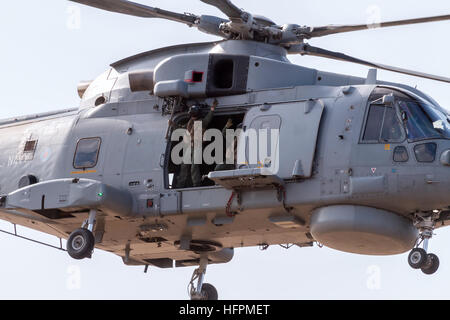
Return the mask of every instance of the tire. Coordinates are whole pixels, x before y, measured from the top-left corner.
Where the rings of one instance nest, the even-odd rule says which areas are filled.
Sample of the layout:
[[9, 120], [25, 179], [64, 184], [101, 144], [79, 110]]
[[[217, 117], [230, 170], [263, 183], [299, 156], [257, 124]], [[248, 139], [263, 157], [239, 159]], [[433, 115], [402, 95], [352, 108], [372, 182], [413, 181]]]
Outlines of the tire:
[[421, 248], [414, 248], [410, 253], [408, 257], [408, 262], [410, 266], [414, 269], [419, 269], [423, 267], [427, 261], [427, 254], [425, 250]]
[[215, 287], [212, 285], [208, 283], [204, 283], [202, 286], [202, 290], [201, 290], [203, 298], [203, 300], [218, 300], [218, 293]]
[[422, 272], [425, 274], [429, 275], [433, 274], [438, 270], [439, 266], [439, 258], [434, 254], [428, 254], [428, 260], [424, 267], [421, 268]]
[[87, 229], [81, 228], [83, 229], [78, 229], [72, 232], [67, 241], [67, 250], [69, 255], [74, 259], [79, 260], [84, 259], [90, 257], [94, 248], [95, 244], [95, 238], [92, 232]]

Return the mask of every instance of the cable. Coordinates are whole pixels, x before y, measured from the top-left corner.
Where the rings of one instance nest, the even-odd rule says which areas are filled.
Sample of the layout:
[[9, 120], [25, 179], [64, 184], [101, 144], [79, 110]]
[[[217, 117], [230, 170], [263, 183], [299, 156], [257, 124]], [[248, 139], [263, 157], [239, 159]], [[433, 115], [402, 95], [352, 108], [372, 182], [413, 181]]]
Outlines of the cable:
[[233, 200], [236, 195], [237, 194], [233, 191], [227, 203], [226, 209], [226, 213], [228, 217], [234, 217], [235, 215], [232, 211], [231, 213], [231, 208], [233, 201]]

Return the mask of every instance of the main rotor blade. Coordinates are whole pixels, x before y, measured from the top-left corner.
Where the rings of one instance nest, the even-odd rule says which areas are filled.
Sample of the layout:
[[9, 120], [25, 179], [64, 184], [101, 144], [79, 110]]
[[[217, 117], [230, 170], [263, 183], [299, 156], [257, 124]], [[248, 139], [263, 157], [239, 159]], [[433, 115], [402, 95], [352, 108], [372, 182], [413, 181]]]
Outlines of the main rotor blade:
[[198, 17], [191, 15], [185, 14], [181, 14], [152, 7], [129, 1], [123, 0], [68, 0], [89, 6], [112, 12], [120, 13], [139, 17], [150, 18], [161, 18], [183, 23], [184, 23], [190, 26], [194, 25]]
[[320, 37], [328, 35], [341, 33], [348, 32], [378, 28], [398, 26], [431, 22], [441, 21], [446, 20], [450, 20], [450, 15], [444, 15], [440, 16], [428, 17], [423, 18], [411, 19], [394, 21], [370, 24], [358, 25], [344, 25], [338, 26], [332, 25], [319, 27], [315, 27], [309, 32], [307, 34], [309, 38]]
[[231, 19], [236, 18], [238, 19], [242, 17], [243, 11], [237, 7], [229, 0], [200, 0], [205, 3], [216, 7]]
[[342, 53], [330, 51], [316, 47], [304, 44], [301, 49], [299, 53], [302, 55], [306, 55], [322, 57], [337, 60], [359, 64], [371, 67], [403, 74], [434, 80], [443, 82], [450, 83], [450, 78], [438, 76], [420, 72], [405, 69], [386, 65], [381, 64], [367, 61], [353, 57], [347, 55]]

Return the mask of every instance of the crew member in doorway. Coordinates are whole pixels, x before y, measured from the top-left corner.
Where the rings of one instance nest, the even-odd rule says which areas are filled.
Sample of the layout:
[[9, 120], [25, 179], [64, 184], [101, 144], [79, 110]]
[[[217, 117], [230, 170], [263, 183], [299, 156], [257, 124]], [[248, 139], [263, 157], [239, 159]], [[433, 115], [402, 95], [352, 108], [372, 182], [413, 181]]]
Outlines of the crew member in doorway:
[[[220, 164], [217, 164], [214, 170], [215, 171], [221, 171], [232, 170], [236, 169], [237, 155], [237, 144], [238, 142], [236, 134], [233, 139], [234, 139], [232, 143], [226, 146], [225, 155], [225, 162]], [[226, 132], [227, 130], [232, 128], [233, 124], [233, 119], [229, 118], [222, 131], [222, 135], [227, 144], [228, 142], [226, 139]], [[237, 130], [241, 130], [242, 128], [242, 124], [239, 124], [236, 129]]]
[[[194, 149], [194, 145], [203, 145], [203, 134], [208, 128], [214, 116], [214, 112], [218, 104], [218, 100], [214, 100], [209, 112], [202, 120], [201, 117], [201, 108], [197, 105], [190, 107], [189, 114], [190, 118], [184, 127], [189, 135], [191, 143], [191, 163], [182, 163], [180, 169], [179, 174], [176, 180], [175, 188], [186, 188], [191, 187], [191, 181], [192, 183], [192, 187], [198, 187], [202, 185], [201, 164], [195, 163], [194, 158], [195, 154]], [[196, 138], [194, 132], [195, 123], [201, 122], [202, 129], [203, 133]], [[200, 141], [195, 141], [195, 138], [202, 139]]]

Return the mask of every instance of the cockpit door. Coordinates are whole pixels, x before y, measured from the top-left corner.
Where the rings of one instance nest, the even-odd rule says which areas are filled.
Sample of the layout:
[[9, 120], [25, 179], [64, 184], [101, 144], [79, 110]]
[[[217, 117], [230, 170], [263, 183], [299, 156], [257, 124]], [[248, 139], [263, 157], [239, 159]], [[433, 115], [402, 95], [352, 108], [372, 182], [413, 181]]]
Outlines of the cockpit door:
[[240, 167], [267, 167], [271, 173], [283, 179], [300, 178], [306, 178], [311, 176], [320, 122], [324, 107], [321, 100], [311, 100], [268, 105], [255, 107], [249, 110], [244, 120], [243, 130], [238, 143], [238, 163]]

